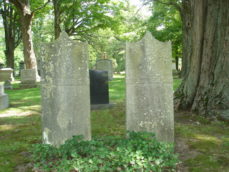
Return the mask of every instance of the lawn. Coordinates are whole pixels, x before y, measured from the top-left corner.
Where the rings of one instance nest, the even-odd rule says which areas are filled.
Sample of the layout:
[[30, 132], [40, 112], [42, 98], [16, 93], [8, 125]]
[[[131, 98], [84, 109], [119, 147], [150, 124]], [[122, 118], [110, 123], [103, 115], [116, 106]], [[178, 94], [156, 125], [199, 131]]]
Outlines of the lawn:
[[[24, 89], [19, 89], [17, 82], [13, 85], [15, 89], [6, 91], [10, 99], [10, 108], [0, 111], [0, 172], [31, 171], [32, 162], [29, 151], [34, 143], [41, 143], [41, 130], [40, 115], [41, 111], [40, 102], [40, 88]], [[186, 170], [196, 172], [205, 172], [214, 171], [225, 172], [229, 171], [229, 128], [228, 124], [216, 120], [212, 121], [206, 119], [187, 112], [180, 112], [175, 115], [176, 152], [180, 155], [181, 162], [178, 168], [182, 172]], [[92, 129], [92, 135], [95, 136], [118, 135], [125, 135], [125, 110], [124, 106], [125, 92], [124, 76], [118, 74], [114, 80], [110, 82], [110, 101], [116, 103], [116, 105], [113, 109], [92, 111], [91, 115]], [[180, 80], [174, 80], [174, 90], [180, 85]]]

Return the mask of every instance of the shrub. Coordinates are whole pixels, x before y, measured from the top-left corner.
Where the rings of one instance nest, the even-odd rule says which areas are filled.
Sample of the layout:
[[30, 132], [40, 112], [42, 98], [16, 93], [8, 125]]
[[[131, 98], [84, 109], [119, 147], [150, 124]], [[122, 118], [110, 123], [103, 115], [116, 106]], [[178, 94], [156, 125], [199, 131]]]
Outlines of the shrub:
[[150, 133], [140, 132], [142, 133], [129, 132], [128, 138], [124, 138], [116, 136], [108, 137], [96, 138], [90, 141], [84, 141], [81, 136], [74, 136], [72, 139], [68, 140], [62, 145], [58, 149], [50, 145], [38, 144], [33, 147], [33, 158], [35, 165], [35, 167], [45, 171], [57, 171], [64, 172], [62, 171], [89, 172], [93, 172], [97, 171], [101, 172], [114, 171], [123, 171], [127, 172], [140, 171], [152, 172], [169, 171], [174, 171], [178, 160], [177, 156], [173, 152], [173, 147], [171, 144], [161, 143], [156, 140], [154, 134]]

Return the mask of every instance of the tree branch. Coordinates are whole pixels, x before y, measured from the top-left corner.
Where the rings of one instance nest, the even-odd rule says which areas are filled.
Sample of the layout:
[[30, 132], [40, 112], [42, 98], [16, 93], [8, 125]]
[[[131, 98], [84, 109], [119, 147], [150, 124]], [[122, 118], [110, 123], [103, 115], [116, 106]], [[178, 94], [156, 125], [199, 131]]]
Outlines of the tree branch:
[[22, 10], [22, 8], [24, 4], [19, 0], [9, 0], [9, 2], [13, 4], [18, 8]]
[[46, 7], [51, 1], [52, 0], [48, 0], [46, 3], [41, 6], [37, 8], [32, 11], [33, 14], [38, 11]]
[[164, 2], [160, 0], [153, 0], [156, 2], [166, 5], [171, 5], [175, 7], [175, 8], [181, 12], [181, 6], [179, 5], [175, 2], [171, 0], [167, 2]]

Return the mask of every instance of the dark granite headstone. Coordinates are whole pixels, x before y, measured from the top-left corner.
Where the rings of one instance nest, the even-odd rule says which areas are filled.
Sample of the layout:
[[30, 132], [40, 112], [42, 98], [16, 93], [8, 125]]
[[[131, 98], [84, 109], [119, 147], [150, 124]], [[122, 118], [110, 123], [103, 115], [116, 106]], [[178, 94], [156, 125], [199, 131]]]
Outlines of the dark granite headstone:
[[90, 77], [90, 100], [92, 105], [95, 104], [109, 104], [109, 95], [108, 78], [108, 73], [107, 71], [95, 70], [91, 70], [89, 71]]

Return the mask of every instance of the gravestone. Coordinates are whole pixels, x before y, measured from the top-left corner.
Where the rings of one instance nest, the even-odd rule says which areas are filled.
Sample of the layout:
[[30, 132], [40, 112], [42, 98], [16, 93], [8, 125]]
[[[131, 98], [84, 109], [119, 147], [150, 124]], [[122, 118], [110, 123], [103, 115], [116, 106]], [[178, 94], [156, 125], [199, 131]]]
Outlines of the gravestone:
[[109, 104], [109, 96], [108, 79], [108, 73], [107, 71], [93, 70], [88, 71], [90, 72], [90, 98], [91, 104]]
[[126, 108], [127, 118], [126, 122], [128, 131], [141, 131], [152, 132], [156, 134], [156, 138], [160, 141], [169, 142], [174, 143], [174, 123], [173, 100], [172, 73], [171, 42], [166, 42], [164, 43], [157, 40], [148, 32], [141, 41], [134, 43], [127, 43], [126, 50]]
[[9, 68], [4, 68], [0, 69], [0, 82], [4, 82], [4, 85], [5, 89], [12, 89], [11, 81], [14, 81], [13, 73], [13, 69]]
[[99, 70], [108, 71], [108, 79], [111, 80], [113, 79], [113, 71], [112, 60], [106, 59], [100, 59], [96, 61], [96, 70]]
[[3, 83], [0, 82], [0, 110], [2, 110], [8, 107], [9, 105], [8, 95], [4, 93], [4, 88]]
[[19, 64], [19, 74], [21, 77], [21, 70], [24, 70], [25, 69], [25, 65], [23, 61], [22, 60]]
[[41, 65], [41, 74], [42, 104], [43, 142], [47, 144], [58, 146], [62, 144], [68, 139], [75, 135], [83, 135], [85, 140], [91, 140], [90, 113], [89, 76], [88, 65], [88, 47], [86, 43], [82, 43], [69, 39], [67, 33], [63, 32], [57, 40], [50, 44], [46, 44], [41, 48], [42, 52], [40, 61]]
[[21, 73], [21, 86], [26, 87], [35, 87], [40, 80], [40, 77], [39, 77], [36, 69], [22, 69], [20, 75]]

